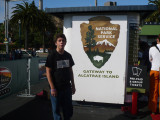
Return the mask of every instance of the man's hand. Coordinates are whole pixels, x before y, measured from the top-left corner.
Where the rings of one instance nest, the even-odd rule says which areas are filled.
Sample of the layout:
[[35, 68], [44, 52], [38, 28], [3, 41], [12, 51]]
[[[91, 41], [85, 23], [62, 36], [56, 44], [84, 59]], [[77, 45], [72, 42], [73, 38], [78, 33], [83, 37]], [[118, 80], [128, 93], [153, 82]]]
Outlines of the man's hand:
[[72, 95], [74, 95], [76, 90], [75, 87], [75, 85], [72, 85]]
[[55, 97], [57, 96], [57, 92], [56, 89], [51, 89], [51, 95]]

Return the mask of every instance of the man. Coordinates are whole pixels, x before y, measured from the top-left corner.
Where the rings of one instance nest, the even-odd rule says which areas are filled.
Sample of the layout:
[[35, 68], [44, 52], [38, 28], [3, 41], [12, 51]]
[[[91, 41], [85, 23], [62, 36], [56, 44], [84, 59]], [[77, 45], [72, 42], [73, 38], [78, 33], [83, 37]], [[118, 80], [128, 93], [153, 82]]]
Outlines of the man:
[[159, 84], [160, 84], [159, 80], [159, 76], [160, 62], [160, 33], [157, 39], [157, 45], [150, 48], [149, 53], [149, 59], [151, 63], [150, 79], [150, 89], [149, 104], [149, 108], [152, 112], [152, 114], [156, 114], [156, 112], [160, 112], [160, 103], [159, 106], [159, 111], [157, 111], [157, 104], [158, 96], [160, 96], [160, 89]]
[[60, 114], [60, 108], [62, 108], [63, 116], [64, 120], [70, 120], [70, 117], [71, 119], [73, 113], [72, 98], [72, 94], [76, 93], [75, 92], [75, 87], [73, 74], [72, 67], [74, 64], [74, 62], [71, 55], [67, 52], [64, 49], [64, 48], [66, 44], [66, 38], [64, 34], [58, 34], [56, 37], [55, 41], [54, 41], [57, 48], [52, 52], [48, 55], [46, 63], [46, 71], [47, 77], [51, 90], [50, 89], [51, 95], [50, 99], [51, 97], [52, 108], [54, 120], [61, 120], [62, 118]]

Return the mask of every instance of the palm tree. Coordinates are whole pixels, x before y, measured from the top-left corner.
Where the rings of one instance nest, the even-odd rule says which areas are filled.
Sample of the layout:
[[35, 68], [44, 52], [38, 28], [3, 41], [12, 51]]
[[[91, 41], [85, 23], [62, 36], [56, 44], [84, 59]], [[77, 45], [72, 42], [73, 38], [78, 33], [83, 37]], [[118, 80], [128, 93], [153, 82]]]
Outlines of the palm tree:
[[144, 20], [147, 22], [160, 22], [160, 0], [149, 0], [149, 3], [152, 4], [157, 5], [158, 6], [158, 10], [155, 11]]
[[18, 24], [17, 21], [20, 20], [21, 20], [21, 25], [24, 30], [25, 34], [25, 49], [28, 49], [28, 34], [30, 31], [33, 32], [35, 28], [36, 29], [37, 29], [37, 25], [38, 21], [37, 23], [38, 18], [37, 20], [38, 9], [35, 5], [34, 1], [30, 4], [27, 3], [29, 2], [24, 2], [21, 4], [16, 4], [16, 6], [12, 8], [15, 9], [12, 13], [14, 14], [11, 17], [11, 22], [14, 24]]

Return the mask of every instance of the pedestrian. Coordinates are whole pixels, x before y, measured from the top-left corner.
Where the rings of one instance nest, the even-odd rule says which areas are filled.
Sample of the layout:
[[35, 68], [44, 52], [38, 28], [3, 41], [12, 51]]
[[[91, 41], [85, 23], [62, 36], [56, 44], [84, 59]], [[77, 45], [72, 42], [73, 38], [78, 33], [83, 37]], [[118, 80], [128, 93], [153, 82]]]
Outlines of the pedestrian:
[[[158, 112], [157, 110], [157, 104], [158, 98], [160, 95], [159, 77], [160, 61], [160, 33], [159, 36], [157, 38], [157, 42], [156, 46], [151, 47], [149, 51], [149, 59], [151, 63], [150, 79], [150, 87], [149, 102], [149, 109], [151, 110], [152, 114], [157, 114], [155, 113], [159, 112], [160, 114], [160, 104], [159, 105], [159, 110]], [[160, 102], [160, 100], [159, 98], [159, 104]]]
[[150, 47], [147, 42], [143, 42], [145, 41], [141, 42], [140, 49], [142, 53], [142, 54], [139, 65], [146, 66], [147, 68], [147, 72], [149, 72], [151, 68], [151, 64], [149, 60], [149, 47]]
[[11, 53], [12, 60], [15, 60], [15, 56], [16, 52], [15, 54], [15, 49], [13, 49], [12, 48]]
[[36, 51], [34, 47], [32, 50], [32, 56], [35, 57], [36, 57]]
[[145, 81], [146, 85], [145, 83], [146, 90], [145, 94], [143, 93], [139, 93], [138, 98], [138, 100], [143, 101], [144, 101], [148, 102], [149, 94], [149, 75], [151, 67], [151, 64], [149, 60], [149, 49], [150, 47], [147, 42], [143, 41], [140, 41], [139, 47], [142, 54], [141, 53], [141, 57], [139, 57], [139, 65], [141, 66], [145, 66], [147, 69], [147, 79], [145, 79]]
[[64, 49], [65, 46], [67, 41], [66, 42], [66, 38], [64, 34], [58, 34], [54, 42], [56, 46], [56, 49], [54, 50], [48, 55], [45, 66], [46, 66], [46, 70], [47, 78], [49, 83], [50, 89], [50, 96], [52, 107], [52, 109], [54, 120], [61, 120], [62, 118], [61, 114], [60, 113], [61, 109], [59, 108], [62, 108], [63, 116], [64, 120], [70, 120], [73, 114], [72, 97], [72, 96], [75, 92], [75, 86], [73, 74], [72, 67], [74, 64], [74, 62], [71, 55], [66, 51]]

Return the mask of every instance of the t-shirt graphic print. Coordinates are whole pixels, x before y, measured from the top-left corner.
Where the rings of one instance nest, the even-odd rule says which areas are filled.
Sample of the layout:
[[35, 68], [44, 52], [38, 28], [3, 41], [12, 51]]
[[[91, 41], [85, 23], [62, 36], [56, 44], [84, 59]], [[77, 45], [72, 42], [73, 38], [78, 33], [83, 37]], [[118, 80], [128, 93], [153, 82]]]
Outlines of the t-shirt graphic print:
[[61, 61], [57, 61], [57, 69], [62, 68], [70, 67], [69, 66], [69, 60], [59, 60]]

